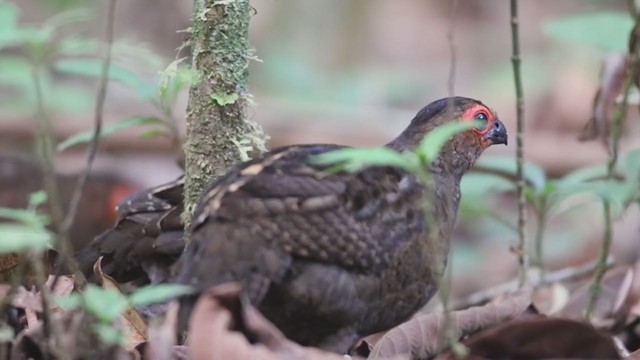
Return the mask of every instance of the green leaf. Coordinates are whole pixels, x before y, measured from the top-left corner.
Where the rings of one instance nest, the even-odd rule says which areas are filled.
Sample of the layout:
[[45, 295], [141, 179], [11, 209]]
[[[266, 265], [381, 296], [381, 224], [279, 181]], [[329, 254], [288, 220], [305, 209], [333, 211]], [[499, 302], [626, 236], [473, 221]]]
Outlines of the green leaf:
[[101, 320], [103, 322], [109, 323], [121, 316], [129, 305], [126, 297], [116, 289], [112, 288], [105, 289], [91, 284], [88, 285], [83, 294], [84, 301], [86, 309]]
[[138, 306], [167, 301], [168, 300], [179, 296], [188, 294], [193, 291], [191, 287], [185, 285], [173, 284], [160, 284], [156, 285], [150, 285], [140, 288], [133, 292], [128, 296], [129, 302], [132, 306]]
[[92, 327], [94, 331], [98, 336], [102, 342], [106, 344], [117, 345], [123, 345], [126, 343], [124, 335], [122, 331], [116, 327], [110, 324], [103, 324], [99, 323], [97, 324], [93, 324]]
[[198, 82], [198, 77], [197, 72], [190, 67], [179, 65], [187, 58], [182, 58], [174, 61], [167, 66], [164, 70], [160, 72], [160, 79], [158, 85], [158, 93], [162, 106], [166, 109], [172, 109], [180, 91]]
[[21, 252], [31, 250], [43, 250], [48, 248], [52, 239], [50, 234], [45, 230], [18, 224], [0, 224], [0, 253]]
[[47, 193], [43, 190], [39, 190], [39, 191], [34, 192], [29, 195], [29, 206], [33, 208], [43, 204], [47, 201], [48, 197]]
[[[103, 126], [99, 135], [101, 137], [103, 137], [114, 133], [118, 131], [125, 130], [138, 125], [157, 125], [164, 124], [163, 120], [156, 117], [144, 117], [138, 116]], [[93, 137], [93, 130], [88, 131], [73, 135], [57, 145], [57, 151], [63, 151], [69, 147], [83, 143], [89, 143]]]
[[33, 211], [28, 210], [24, 209], [8, 208], [0, 207], [0, 219], [5, 219], [19, 222], [26, 226], [40, 229], [44, 228], [48, 220], [46, 215], [39, 214]]
[[598, 165], [594, 166], [583, 167], [578, 169], [571, 172], [560, 179], [555, 181], [556, 184], [559, 189], [568, 189], [577, 185], [580, 184], [598, 179], [602, 180], [607, 174], [607, 169], [605, 165]]
[[343, 169], [350, 172], [356, 172], [368, 166], [395, 166], [410, 170], [415, 168], [409, 157], [393, 150], [381, 147], [373, 148], [344, 148], [327, 152], [317, 155], [309, 156], [308, 161], [313, 164], [321, 164], [326, 165], [335, 164], [342, 165]]
[[465, 130], [482, 125], [478, 122], [460, 121], [455, 122], [450, 122], [439, 126], [424, 137], [416, 153], [420, 156], [424, 156], [429, 164], [436, 159], [442, 147], [451, 137]]
[[632, 182], [636, 184], [640, 181], [640, 149], [636, 149], [631, 151], [625, 155], [624, 164], [625, 165], [623, 170], [627, 178], [627, 182]]
[[88, 8], [76, 8], [60, 12], [51, 17], [42, 23], [42, 26], [48, 28], [52, 30], [56, 30], [60, 27], [71, 24], [81, 22], [86, 22], [92, 19], [93, 15], [92, 9]]
[[60, 54], [69, 56], [88, 55], [95, 54], [104, 44], [99, 41], [98, 40], [75, 36], [71, 36], [63, 39], [59, 42], [56, 50]]
[[[506, 173], [515, 176], [517, 168], [517, 164], [515, 158], [510, 156], [483, 156], [477, 161], [477, 165], [489, 169], [493, 169], [497, 171]], [[525, 162], [523, 169], [523, 175], [527, 182], [531, 184], [536, 191], [540, 191], [545, 187], [546, 181], [546, 176], [544, 170], [538, 166], [530, 162]]]
[[168, 136], [167, 132], [163, 129], [157, 128], [153, 128], [143, 132], [140, 136], [141, 138], [146, 139], [154, 138], [159, 137], [168, 137]]
[[571, 16], [546, 22], [544, 26], [544, 30], [546, 34], [554, 38], [579, 44], [593, 46], [607, 50], [627, 52], [629, 34], [633, 26], [633, 21], [628, 13], [620, 12], [595, 12]]
[[[134, 72], [124, 67], [111, 63], [108, 73], [108, 78], [127, 86], [134, 90], [140, 97], [145, 99], [154, 97], [155, 95], [152, 85], [141, 78]], [[54, 66], [57, 71], [75, 75], [94, 77], [98, 78], [102, 76], [103, 60], [99, 59], [63, 59], [56, 62]]]
[[0, 1], [0, 32], [4, 32], [8, 30], [16, 27], [18, 18], [19, 12], [18, 8], [14, 5], [5, 1]]
[[211, 98], [217, 103], [222, 106], [232, 104], [236, 102], [239, 98], [239, 96], [237, 93], [233, 92], [228, 94], [220, 93], [210, 94]]

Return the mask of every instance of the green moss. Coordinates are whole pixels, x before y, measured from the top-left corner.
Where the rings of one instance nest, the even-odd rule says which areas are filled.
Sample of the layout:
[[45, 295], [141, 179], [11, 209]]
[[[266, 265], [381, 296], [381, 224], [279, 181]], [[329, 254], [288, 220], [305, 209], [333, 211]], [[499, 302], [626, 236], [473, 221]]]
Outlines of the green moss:
[[249, 95], [247, 90], [249, 61], [256, 58], [248, 42], [248, 28], [250, 16], [250, 5], [248, 0], [195, 0], [193, 24], [191, 28], [192, 64], [200, 81], [196, 84], [192, 85], [187, 112], [187, 141], [184, 146], [186, 158], [185, 209], [183, 216], [186, 225], [190, 224], [190, 218], [203, 189], [213, 180], [227, 172], [230, 167], [240, 161], [244, 161], [265, 150], [265, 137], [259, 125], [245, 119], [245, 109]]
[[236, 93], [230, 93], [228, 94], [224, 93], [218, 94], [220, 93], [210, 94], [211, 97], [217, 104], [222, 106], [232, 104], [236, 102], [239, 98], [239, 95]]

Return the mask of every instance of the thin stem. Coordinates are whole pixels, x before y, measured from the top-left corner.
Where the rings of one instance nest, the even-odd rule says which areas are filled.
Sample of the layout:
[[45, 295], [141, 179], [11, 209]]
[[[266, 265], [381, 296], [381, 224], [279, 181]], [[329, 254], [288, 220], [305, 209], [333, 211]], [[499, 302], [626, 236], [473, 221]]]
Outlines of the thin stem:
[[104, 108], [108, 86], [108, 72], [110, 67], [112, 54], [112, 46], [114, 34], [114, 20], [116, 0], [110, 0], [107, 18], [105, 58], [102, 65], [101, 73], [94, 115], [94, 129], [88, 152], [86, 166], [78, 181], [74, 190], [67, 215], [64, 223], [66, 230], [71, 227], [75, 218], [85, 185], [97, 153], [103, 120]]
[[[452, 257], [448, 249], [443, 255], [448, 258], [447, 265], [443, 270], [444, 273], [442, 277], [438, 276], [440, 299], [443, 307], [444, 317], [443, 335], [449, 345], [453, 354], [457, 357], [464, 357], [468, 352], [465, 346], [460, 343], [456, 329], [453, 325], [454, 321], [450, 306], [450, 294], [452, 283], [452, 273], [451, 269], [453, 265]], [[449, 101], [447, 110], [449, 119], [453, 117], [453, 98], [455, 95], [455, 80], [456, 74], [457, 54], [455, 42], [455, 16], [458, 3], [457, 0], [451, 0], [449, 26], [447, 36], [449, 46], [450, 60], [450, 64], [448, 80], [448, 89]], [[432, 232], [432, 238], [437, 238], [439, 235]], [[437, 229], [437, 226], [432, 226], [433, 230]], [[435, 221], [431, 223], [436, 225]]]
[[524, 103], [522, 82], [520, 66], [521, 65], [519, 33], [518, 0], [511, 0], [511, 24], [512, 46], [512, 54], [511, 59], [513, 68], [516, 96], [516, 117], [517, 121], [516, 144], [517, 177], [518, 215], [518, 242], [519, 282], [521, 288], [529, 282], [527, 278], [529, 263], [528, 249], [525, 231], [526, 222], [525, 217], [525, 209], [526, 205], [525, 190], [526, 185], [523, 174], [524, 153], [523, 144], [524, 120]]
[[536, 223], [535, 246], [535, 261], [532, 261], [533, 265], [539, 267], [544, 274], [543, 240], [545, 228], [546, 228], [548, 208], [547, 205], [547, 196], [541, 198], [536, 211]]
[[54, 163], [54, 151], [53, 144], [54, 142], [49, 118], [45, 109], [45, 103], [42, 86], [42, 78], [43, 66], [38, 62], [34, 60], [32, 71], [32, 79], [35, 91], [36, 106], [37, 134], [37, 148], [40, 156], [43, 175], [43, 184], [47, 197], [51, 219], [51, 224], [57, 238], [66, 237], [66, 233], [63, 226], [64, 212], [59, 196], [57, 180]]
[[[94, 116], [94, 130], [90, 144], [85, 168], [77, 182], [72, 195], [68, 212], [63, 224], [65, 231], [70, 229], [75, 219], [86, 182], [91, 172], [91, 169], [97, 153], [103, 121], [104, 109], [108, 87], [108, 74], [111, 62], [112, 52], [112, 46], [114, 35], [114, 20], [115, 16], [116, 0], [110, 0], [109, 5], [106, 24], [106, 43], [105, 58], [103, 62], [101, 72]], [[60, 244], [60, 249], [63, 255], [57, 259], [54, 269], [58, 269], [62, 262], [63, 257], [72, 258], [74, 250], [69, 242], [65, 240], [64, 244]], [[79, 287], [83, 287], [86, 281], [74, 261], [68, 261], [72, 262], [71, 269], [76, 276]], [[59, 279], [60, 272], [57, 272], [52, 284], [52, 288], [55, 288]]]
[[[633, 52], [630, 56], [629, 68], [627, 70], [622, 102], [619, 105], [613, 117], [609, 145], [609, 157], [607, 165], [607, 179], [611, 180], [615, 178], [615, 169], [618, 159], [620, 134], [625, 117], [629, 94], [636, 74], [636, 69], [638, 62], [637, 57]], [[613, 233], [612, 222], [611, 203], [609, 199], [603, 200], [603, 207], [604, 227], [601, 248], [593, 282], [590, 289], [590, 294], [584, 316], [586, 320], [590, 320], [592, 314], [601, 292], [601, 283], [607, 269], [606, 265], [606, 261], [609, 256]]]

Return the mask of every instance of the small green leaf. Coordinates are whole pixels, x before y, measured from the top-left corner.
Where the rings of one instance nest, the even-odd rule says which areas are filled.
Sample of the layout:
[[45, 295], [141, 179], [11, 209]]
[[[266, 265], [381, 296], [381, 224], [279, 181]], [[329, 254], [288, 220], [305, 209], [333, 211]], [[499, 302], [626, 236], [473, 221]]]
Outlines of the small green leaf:
[[436, 159], [442, 147], [453, 136], [461, 132], [474, 127], [478, 127], [482, 124], [478, 122], [460, 121], [450, 122], [439, 126], [424, 137], [416, 153], [420, 156], [424, 156], [429, 163]]
[[180, 58], [169, 64], [164, 70], [160, 72], [160, 79], [158, 85], [158, 93], [162, 106], [166, 109], [172, 109], [180, 91], [198, 82], [198, 77], [197, 72], [190, 67], [179, 65], [187, 58]]
[[607, 169], [605, 165], [598, 165], [594, 166], [591, 166], [579, 168], [571, 172], [560, 179], [555, 181], [556, 184], [559, 189], [568, 189], [582, 183], [599, 179], [601, 180], [605, 178], [607, 174]]
[[380, 147], [373, 148], [344, 148], [308, 157], [308, 161], [313, 164], [321, 164], [326, 165], [335, 164], [339, 164], [343, 166], [344, 170], [351, 172], [356, 172], [368, 166], [397, 166], [409, 170], [415, 167], [408, 157], [391, 149]]
[[[108, 73], [108, 78], [127, 86], [134, 90], [141, 98], [146, 99], [151, 98], [155, 96], [155, 92], [151, 83], [146, 81], [130, 70], [124, 67], [111, 63]], [[89, 59], [85, 58], [81, 59], [70, 59], [68, 58], [57, 61], [54, 66], [57, 71], [63, 72], [74, 75], [94, 77], [98, 78], [102, 76], [103, 61], [100, 59]]]
[[50, 234], [46, 230], [17, 224], [0, 224], [0, 253], [19, 252], [34, 250], [43, 250], [48, 248], [52, 239]]
[[179, 296], [188, 294], [192, 292], [191, 287], [185, 285], [173, 284], [160, 284], [156, 285], [150, 285], [140, 288], [133, 292], [128, 296], [129, 302], [132, 306], [138, 306], [167, 301], [168, 300]]
[[45, 21], [41, 24], [43, 27], [55, 30], [63, 26], [75, 23], [82, 22], [86, 22], [92, 19], [93, 15], [93, 11], [88, 8], [76, 8], [57, 13]]
[[[164, 121], [156, 117], [146, 117], [138, 116], [103, 126], [99, 135], [101, 137], [103, 137], [114, 133], [118, 131], [125, 130], [138, 125], [163, 125]], [[80, 144], [90, 142], [93, 137], [93, 130], [88, 131], [73, 135], [58, 144], [56, 149], [60, 152], [70, 147]]]
[[95, 39], [92, 39], [74, 36], [70, 36], [65, 38], [60, 41], [57, 47], [57, 53], [68, 56], [89, 55], [94, 54], [102, 47], [105, 45]]
[[624, 163], [625, 165], [623, 170], [627, 178], [627, 182], [632, 182], [637, 184], [640, 180], [640, 149], [636, 149], [631, 151], [625, 155]]
[[232, 104], [236, 102], [239, 98], [239, 96], [237, 93], [233, 92], [233, 93], [226, 94], [218, 93], [212, 94], [211, 97], [217, 103], [222, 106]]
[[48, 217], [45, 215], [37, 213], [37, 212], [25, 209], [8, 208], [0, 207], [0, 219], [6, 219], [19, 222], [26, 226], [35, 228], [39, 229], [43, 229], [46, 225], [48, 221]]
[[19, 12], [18, 8], [14, 5], [5, 1], [0, 1], [0, 32], [3, 32], [9, 29], [16, 27], [18, 18]]
[[29, 196], [29, 207], [35, 208], [47, 202], [48, 196], [46, 192], [47, 191], [42, 190], [31, 193]]
[[105, 324], [99, 323], [97, 324], [93, 324], [92, 327], [94, 331], [98, 336], [102, 342], [106, 344], [117, 345], [125, 345], [125, 338], [123, 332], [119, 329], [110, 324]]
[[168, 137], [168, 134], [162, 129], [157, 128], [153, 128], [143, 132], [140, 136], [141, 138], [146, 139], [154, 138], [159, 137]]
[[628, 13], [620, 12], [596, 12], [570, 16], [555, 20], [546, 22], [544, 26], [544, 30], [546, 34], [557, 39], [585, 45], [593, 46], [607, 50], [627, 52], [629, 34], [633, 26], [633, 21]]
[[121, 316], [129, 305], [126, 297], [117, 290], [112, 288], [105, 289], [89, 284], [83, 294], [84, 301], [86, 309], [101, 320], [102, 322], [109, 323]]

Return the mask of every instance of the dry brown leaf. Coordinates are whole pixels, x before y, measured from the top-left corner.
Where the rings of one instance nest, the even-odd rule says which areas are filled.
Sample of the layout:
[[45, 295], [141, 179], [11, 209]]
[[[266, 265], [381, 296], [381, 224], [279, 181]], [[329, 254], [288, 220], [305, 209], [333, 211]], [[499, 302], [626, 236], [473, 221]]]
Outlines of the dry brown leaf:
[[561, 311], [567, 304], [570, 298], [570, 293], [566, 286], [557, 282], [550, 284], [537, 287], [533, 292], [532, 303], [540, 313], [547, 315], [552, 315]]
[[[122, 318], [125, 328], [127, 331], [127, 343], [126, 350], [133, 350], [138, 345], [147, 341], [148, 327], [145, 321], [139, 313], [132, 307], [128, 307], [123, 314]], [[122, 292], [120, 286], [113, 278], [106, 274], [104, 274], [101, 267], [102, 257], [100, 257], [94, 265], [94, 272], [98, 277], [103, 288], [108, 289], [115, 289]]]
[[11, 300], [11, 305], [15, 307], [27, 310], [27, 309], [32, 310], [38, 312], [42, 312], [42, 299], [40, 295], [34, 291], [29, 291], [21, 286], [16, 289], [16, 291]]
[[174, 350], [173, 350], [177, 342], [176, 335], [177, 322], [179, 305], [178, 301], [172, 301], [169, 305], [166, 314], [162, 320], [163, 321], [157, 323], [157, 327], [153, 322], [150, 327], [148, 335], [149, 341], [147, 342], [144, 350], [145, 358], [157, 360], [172, 360], [176, 358], [173, 355]]
[[610, 126], [616, 106], [616, 99], [623, 90], [626, 75], [628, 60], [628, 55], [624, 53], [610, 53], [602, 61], [599, 87], [595, 96], [593, 103], [592, 117], [585, 126], [579, 138], [580, 141], [592, 140], [599, 137], [608, 149], [609, 141]]
[[[567, 319], [539, 317], [534, 319], [514, 320], [481, 332], [464, 341], [470, 353], [476, 357], [491, 359], [545, 359], [549, 358], [612, 359], [619, 359], [620, 357], [611, 336], [599, 331], [589, 324], [573, 320]], [[445, 359], [455, 359], [451, 354]]]
[[73, 275], [60, 275], [57, 281], [55, 289], [50, 287], [55, 279], [55, 275], [50, 275], [45, 284], [46, 287], [50, 289], [50, 293], [54, 296], [60, 296], [58, 297], [67, 296], [73, 291], [75, 284]]
[[[443, 336], [444, 314], [440, 313], [434, 314], [432, 313], [418, 316], [388, 331], [375, 345], [368, 359], [385, 359], [400, 355], [408, 355], [412, 358], [428, 358], [440, 352], [448, 345]], [[459, 338], [482, 329], [510, 320], [524, 313], [531, 303], [531, 290], [522, 290], [512, 294], [498, 298], [486, 305], [453, 312], [453, 329]]]
[[230, 360], [238, 359], [289, 360], [298, 359], [321, 360], [344, 360], [341, 356], [313, 348], [305, 348], [285, 338], [281, 332], [246, 301], [241, 298], [239, 285], [230, 283], [214, 287], [202, 294], [196, 303], [189, 325], [189, 341], [188, 352], [191, 360], [213, 360], [217, 359]]
[[624, 357], [624, 360], [640, 360], [640, 349], [629, 354], [628, 356]]

